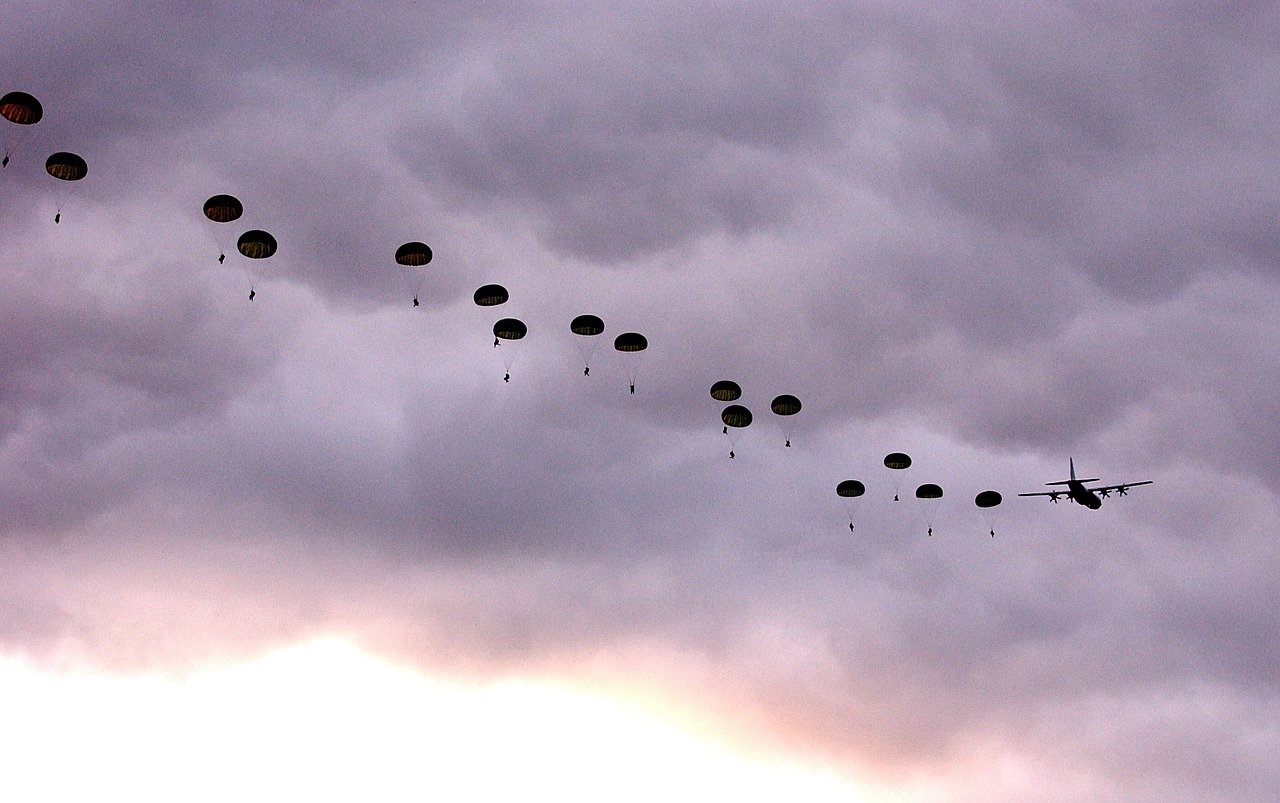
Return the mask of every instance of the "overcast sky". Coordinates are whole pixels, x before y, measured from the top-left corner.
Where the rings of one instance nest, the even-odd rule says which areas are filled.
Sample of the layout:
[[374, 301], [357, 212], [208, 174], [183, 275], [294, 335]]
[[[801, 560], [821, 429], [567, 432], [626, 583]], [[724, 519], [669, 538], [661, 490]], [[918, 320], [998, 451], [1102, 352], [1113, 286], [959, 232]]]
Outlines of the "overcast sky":
[[[612, 679], [653, 690], [747, 744], [886, 785], [935, 779], [927, 798], [952, 801], [1271, 800], [1280, 797], [1280, 577], [1275, 548], [1280, 525], [1280, 14], [1271, 4], [1027, 5], [757, 4], [340, 4], [289, 14], [268, 3], [200, 10], [15, 2], [0, 30], [2, 92], [25, 90], [43, 101], [44, 120], [26, 129], [0, 120], [11, 159], [0, 182], [0, 651], [41, 664], [75, 660], [111, 673], [179, 672], [331, 634], [436, 677]], [[1096, 510], [1015, 496], [1065, 477], [1070, 456], [1084, 477], [1153, 483]], [[709, 385], [736, 380], [756, 418], [730, 450]], [[584, 312], [606, 321], [588, 376], [568, 321]], [[44, 158], [63, 149], [85, 157], [88, 177], [70, 185], [45, 174]], [[280, 251], [254, 263], [235, 252], [234, 238], [251, 227], [271, 231]], [[221, 228], [202, 217], [203, 200], [220, 192], [240, 198], [245, 216]], [[528, 323], [525, 340], [493, 349], [491, 326], [506, 315]], [[424, 240], [435, 258], [421, 270], [394, 264], [396, 247]], [[768, 401], [785, 392], [805, 404], [785, 434]], [[477, 308], [471, 292], [494, 281], [511, 291], [505, 307]], [[851, 513], [833, 491], [848, 477], [868, 486]], [[642, 331], [648, 351], [616, 354], [612, 337]], [[989, 521], [972, 503], [984, 488], [1006, 497]], [[888, 451], [908, 451], [915, 465], [897, 474], [881, 464]], [[946, 491], [933, 509], [912, 494], [925, 481]]]

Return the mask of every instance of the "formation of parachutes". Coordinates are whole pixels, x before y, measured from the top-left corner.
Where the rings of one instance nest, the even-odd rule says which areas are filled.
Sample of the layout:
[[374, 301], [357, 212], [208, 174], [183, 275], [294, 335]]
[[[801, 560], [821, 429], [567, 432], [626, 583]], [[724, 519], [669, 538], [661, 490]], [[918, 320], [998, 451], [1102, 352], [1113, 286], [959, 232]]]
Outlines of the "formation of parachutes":
[[[740, 403], [743, 393], [741, 386], [732, 380], [719, 380], [710, 387], [710, 395], [715, 401], [730, 403], [721, 410], [722, 433], [730, 440], [729, 458], [735, 458], [738, 438], [755, 421], [751, 409]], [[215, 194], [204, 202], [203, 213], [213, 227], [214, 237], [219, 246], [218, 264], [225, 262], [224, 227], [239, 220], [245, 212], [241, 201], [231, 194]], [[606, 328], [601, 317], [585, 313], [572, 319], [569, 325], [582, 358], [584, 375], [589, 375], [592, 357]], [[40, 102], [28, 93], [13, 91], [0, 98], [0, 116], [22, 129], [38, 123], [44, 115]], [[518, 318], [502, 317], [493, 324], [494, 348], [501, 348], [505, 368], [504, 381], [509, 381], [516, 344], [528, 335], [528, 326]], [[89, 172], [85, 160], [75, 153], [60, 151], [48, 156], [44, 168], [51, 177], [63, 182], [81, 181]], [[236, 240], [236, 251], [249, 260], [265, 260], [277, 252], [278, 243], [268, 231], [252, 229], [241, 232]], [[803, 407], [799, 397], [782, 393], [773, 398], [768, 407], [780, 422], [787, 448], [791, 447], [792, 423]], [[421, 268], [431, 262], [434, 253], [426, 243], [414, 241], [401, 245], [394, 253], [394, 263], [407, 268]], [[848, 527], [853, 532], [857, 508], [868, 489], [864, 481], [848, 478], [836, 484], [836, 494], [844, 503], [850, 519]], [[917, 487], [913, 495], [925, 505], [925, 519], [930, 536], [937, 503], [945, 495], [941, 485], [925, 482]], [[910, 455], [896, 451], [884, 457], [884, 467], [890, 471], [894, 502], [899, 501], [903, 472], [913, 464]], [[477, 289], [472, 297], [476, 305], [483, 308], [504, 305], [511, 296], [503, 285], [487, 284]], [[614, 351], [633, 355], [647, 350], [647, 337], [637, 332], [625, 332], [614, 337]], [[986, 516], [992, 538], [995, 534], [992, 517], [1003, 496], [993, 489], [977, 493], [973, 505]], [[19, 137], [6, 133], [2, 167], [7, 167]], [[636, 366], [633, 359], [627, 368], [630, 393], [635, 394]], [[419, 307], [420, 281], [413, 293], [413, 307]], [[252, 301], [256, 294], [251, 281], [248, 300]], [[61, 220], [61, 203], [55, 215], [55, 224]]]
[[[7, 168], [25, 129], [39, 122], [43, 117], [43, 107], [36, 98], [26, 92], [12, 91], [0, 97], [0, 116], [18, 127], [14, 129], [6, 127], [4, 141], [4, 154], [0, 162], [0, 168]], [[45, 168], [48, 175], [61, 182], [76, 182], [82, 180], [88, 173], [87, 164], [83, 158], [75, 153], [61, 151], [52, 154], [46, 159]], [[59, 191], [55, 195], [58, 200], [54, 220], [55, 224], [60, 222], [62, 207], [62, 195]]]

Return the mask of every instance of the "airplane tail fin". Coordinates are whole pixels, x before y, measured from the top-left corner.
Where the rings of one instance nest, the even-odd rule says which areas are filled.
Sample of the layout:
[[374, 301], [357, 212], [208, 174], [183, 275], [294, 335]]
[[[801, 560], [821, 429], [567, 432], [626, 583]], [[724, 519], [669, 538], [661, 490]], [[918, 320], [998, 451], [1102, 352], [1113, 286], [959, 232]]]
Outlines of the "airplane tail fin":
[[1077, 478], [1074, 468], [1074, 463], [1073, 458], [1069, 458], [1070, 480], [1061, 481], [1046, 483], [1046, 485], [1054, 486], [1057, 485], [1069, 485], [1074, 482], [1084, 483], [1091, 482], [1097, 482], [1100, 478]]

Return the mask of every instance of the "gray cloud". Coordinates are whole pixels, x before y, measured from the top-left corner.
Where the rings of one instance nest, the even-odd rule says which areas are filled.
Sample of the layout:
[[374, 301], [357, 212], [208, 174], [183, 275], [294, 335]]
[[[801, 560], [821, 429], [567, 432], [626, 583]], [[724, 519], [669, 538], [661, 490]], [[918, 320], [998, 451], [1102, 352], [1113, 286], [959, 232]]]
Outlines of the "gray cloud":
[[[944, 777], [948, 800], [1250, 799], [1275, 791], [1275, 577], [1267, 549], [1276, 520], [1274, 184], [1274, 18], [1236, 9], [1017, 11], [987, 25], [969, 13], [699, 8], [635, 11], [601, 4], [589, 13], [408, 9], [382, 14], [338, 6], [293, 27], [261, 9], [140, 20], [132, 10], [41, 16], [24, 7], [0, 40], [49, 102], [0, 184], [6, 250], [0, 256], [0, 542], [7, 556], [0, 636], [11, 649], [50, 652], [70, 641], [117, 668], [181, 665], [333, 629], [431, 667], [481, 675], [613, 660], [778, 748], [904, 778]], [[244, 225], [275, 232], [282, 250], [265, 264], [218, 264], [199, 202], [226, 190], [246, 202]], [[1157, 480], [1095, 513], [1015, 496], [1061, 476], [1067, 456], [1104, 481]], [[739, 381], [757, 418], [730, 459], [707, 388], [721, 377]], [[55, 228], [43, 154], [61, 146], [84, 151], [92, 166]], [[584, 378], [567, 321], [583, 311], [602, 315], [609, 330]], [[530, 323], [507, 384], [488, 327], [508, 313]], [[648, 334], [634, 397], [609, 338], [627, 329]], [[1008, 757], [1027, 773], [975, 793], [964, 768], [992, 768], [984, 751]], [[390, 264], [396, 245], [426, 239], [437, 257], [418, 279]], [[786, 391], [805, 401], [789, 451], [767, 401]], [[868, 482], [853, 535], [832, 488], [850, 475]], [[882, 455], [897, 448], [916, 456], [897, 504]], [[509, 306], [477, 310], [469, 293], [487, 280], [509, 285]], [[931, 526], [910, 490], [927, 480], [948, 490]], [[1007, 496], [993, 526], [971, 507], [972, 494], [992, 486]]]

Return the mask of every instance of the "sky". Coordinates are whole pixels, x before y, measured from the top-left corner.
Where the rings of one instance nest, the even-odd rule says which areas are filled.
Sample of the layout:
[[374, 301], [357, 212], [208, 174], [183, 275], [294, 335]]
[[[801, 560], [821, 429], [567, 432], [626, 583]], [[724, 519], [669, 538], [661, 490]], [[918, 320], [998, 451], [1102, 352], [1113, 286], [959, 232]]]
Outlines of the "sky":
[[[1280, 568], [1280, 350], [1280, 9], [1258, 3], [970, 4], [495, 3], [225, 4], [204, 8], [15, 1], [0, 32], [2, 92], [31, 92], [45, 117], [29, 128], [0, 121], [10, 162], [0, 174], [0, 735], [14, 770], [0, 774], [0, 798], [63, 801], [112, 784], [137, 789], [136, 799], [509, 799], [514, 791], [578, 800], [757, 799], [963, 801], [1242, 801], [1280, 798]], [[1085, 478], [1153, 482], [1097, 509], [1016, 497], [1066, 477], [1069, 458]], [[709, 386], [736, 380], [755, 419], [729, 448]], [[242, 258], [234, 240], [249, 228], [271, 231], [280, 249], [267, 261]], [[56, 150], [84, 156], [87, 177], [59, 183], [41, 165]], [[204, 199], [233, 193], [245, 216], [222, 226], [203, 218]], [[492, 347], [493, 322], [512, 315], [529, 325], [525, 340]], [[425, 241], [435, 257], [422, 269], [395, 265], [397, 246]], [[607, 329], [594, 346], [569, 332], [570, 319], [599, 314]], [[472, 291], [495, 281], [511, 292], [503, 307], [476, 307]], [[648, 337], [646, 352], [618, 354], [611, 338], [631, 330]], [[844, 478], [864, 481], [868, 492], [847, 508], [833, 490]], [[786, 423], [768, 410], [783, 392], [804, 402]], [[891, 473], [881, 461], [894, 450], [912, 455], [911, 469]], [[972, 502], [986, 488], [1005, 496], [987, 517]], [[933, 506], [913, 496], [928, 481], [946, 492]]]

